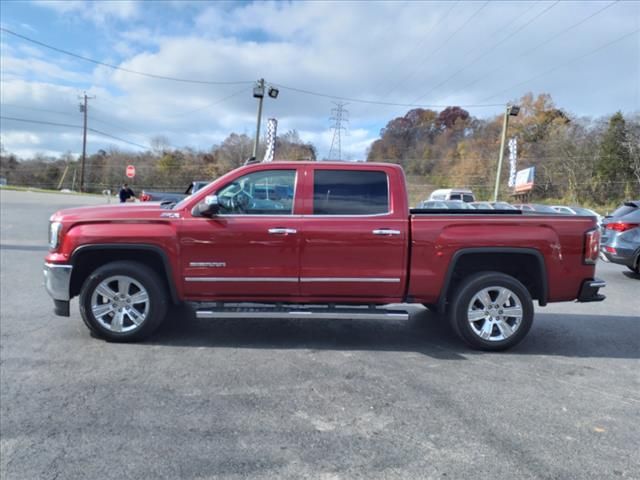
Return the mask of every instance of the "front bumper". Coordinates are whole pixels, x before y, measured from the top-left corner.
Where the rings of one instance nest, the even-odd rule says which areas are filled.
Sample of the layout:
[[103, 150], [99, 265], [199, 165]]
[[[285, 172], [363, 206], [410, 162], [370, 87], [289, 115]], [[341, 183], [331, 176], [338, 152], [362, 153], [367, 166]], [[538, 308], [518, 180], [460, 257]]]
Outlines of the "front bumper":
[[70, 284], [72, 269], [72, 265], [61, 265], [49, 263], [45, 263], [43, 272], [44, 276], [44, 282], [45, 288], [54, 301], [54, 311], [56, 315], [63, 316], [69, 316]]
[[580, 302], [591, 302], [602, 301], [606, 298], [605, 295], [598, 293], [598, 289], [606, 287], [606, 282], [597, 278], [592, 280], [585, 280], [582, 285], [577, 301]]

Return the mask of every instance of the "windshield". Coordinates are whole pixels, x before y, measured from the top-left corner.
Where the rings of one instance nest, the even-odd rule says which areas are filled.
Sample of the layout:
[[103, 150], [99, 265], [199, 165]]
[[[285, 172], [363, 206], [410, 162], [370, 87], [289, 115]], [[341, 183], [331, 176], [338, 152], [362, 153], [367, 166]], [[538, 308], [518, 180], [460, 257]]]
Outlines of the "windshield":
[[495, 209], [510, 210], [517, 210], [517, 208], [510, 204], [505, 202], [496, 202], [491, 205], [493, 205]]
[[486, 209], [493, 210], [494, 208], [491, 204], [484, 202], [476, 202], [471, 204], [475, 209]]
[[638, 208], [632, 204], [624, 204], [617, 208], [610, 216], [613, 217], [618, 217], [626, 215], [631, 212]]
[[551, 207], [546, 205], [533, 205], [533, 210], [537, 212], [544, 213], [558, 214], [558, 212]]
[[453, 209], [474, 209], [474, 207], [468, 203], [462, 201], [457, 201], [453, 200], [444, 202], [442, 202], [446, 204], [448, 208]]
[[596, 216], [597, 218], [598, 214], [597, 213], [588, 209], [580, 207], [571, 207], [576, 213], [577, 215], [584, 216]]
[[433, 209], [444, 209], [448, 208], [446, 203], [442, 201], [422, 201], [418, 206], [418, 208]]

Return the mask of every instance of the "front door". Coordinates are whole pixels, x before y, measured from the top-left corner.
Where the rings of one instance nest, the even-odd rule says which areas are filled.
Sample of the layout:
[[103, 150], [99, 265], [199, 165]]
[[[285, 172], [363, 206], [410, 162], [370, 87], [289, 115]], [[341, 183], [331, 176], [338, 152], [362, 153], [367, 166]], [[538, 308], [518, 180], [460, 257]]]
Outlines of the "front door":
[[187, 216], [182, 224], [180, 242], [184, 288], [187, 297], [195, 299], [257, 299], [275, 296], [282, 297], [299, 295], [299, 247], [302, 219], [301, 215], [295, 215], [296, 169], [262, 170], [247, 174], [232, 181], [215, 192], [221, 207], [220, 213], [212, 218]]

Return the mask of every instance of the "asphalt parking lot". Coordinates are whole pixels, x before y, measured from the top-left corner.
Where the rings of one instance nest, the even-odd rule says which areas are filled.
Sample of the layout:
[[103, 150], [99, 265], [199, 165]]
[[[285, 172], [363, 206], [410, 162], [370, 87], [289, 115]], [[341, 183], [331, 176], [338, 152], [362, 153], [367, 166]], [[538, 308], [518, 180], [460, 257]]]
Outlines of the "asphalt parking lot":
[[105, 203], [104, 198], [1, 191], [0, 281], [0, 479], [100, 479], [104, 478], [259, 479], [571, 479], [640, 478], [640, 280], [616, 265], [599, 264], [597, 275], [607, 281], [607, 301], [597, 304], [558, 304], [539, 309], [530, 335], [517, 348], [502, 354], [479, 353], [463, 348], [437, 316], [418, 308], [409, 321], [195, 320], [186, 309], [176, 309], [152, 341], [128, 345], [112, 344], [92, 338], [80, 319], [75, 299], [70, 319], [52, 315], [52, 303], [42, 286], [42, 259], [46, 252], [47, 218], [57, 209], [88, 203]]

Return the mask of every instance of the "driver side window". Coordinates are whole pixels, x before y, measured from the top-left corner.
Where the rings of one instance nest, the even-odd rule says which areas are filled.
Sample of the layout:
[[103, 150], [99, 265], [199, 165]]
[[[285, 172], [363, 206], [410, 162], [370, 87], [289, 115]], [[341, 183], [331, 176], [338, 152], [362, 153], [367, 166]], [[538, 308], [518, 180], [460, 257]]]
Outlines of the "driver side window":
[[218, 200], [220, 207], [220, 214], [249, 215], [289, 215], [293, 213], [293, 208], [296, 174], [296, 170], [268, 170], [256, 172], [240, 177], [224, 187], [217, 192]]

